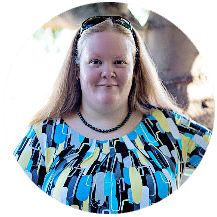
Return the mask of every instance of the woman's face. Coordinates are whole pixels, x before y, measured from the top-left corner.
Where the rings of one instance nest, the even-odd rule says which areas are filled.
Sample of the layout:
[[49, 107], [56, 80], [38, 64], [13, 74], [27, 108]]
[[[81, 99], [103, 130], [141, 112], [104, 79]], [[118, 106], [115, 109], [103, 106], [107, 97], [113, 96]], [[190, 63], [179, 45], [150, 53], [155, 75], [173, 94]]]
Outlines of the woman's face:
[[80, 65], [80, 73], [79, 75], [82, 93], [82, 104], [85, 103], [89, 106], [104, 109], [104, 110], [112, 108], [118, 108], [118, 106], [122, 106], [128, 104], [128, 98], [132, 83], [134, 63], [133, 52], [133, 46], [129, 39], [125, 36], [119, 33], [107, 31], [108, 32], [102, 32], [94, 33], [85, 40], [81, 46]]

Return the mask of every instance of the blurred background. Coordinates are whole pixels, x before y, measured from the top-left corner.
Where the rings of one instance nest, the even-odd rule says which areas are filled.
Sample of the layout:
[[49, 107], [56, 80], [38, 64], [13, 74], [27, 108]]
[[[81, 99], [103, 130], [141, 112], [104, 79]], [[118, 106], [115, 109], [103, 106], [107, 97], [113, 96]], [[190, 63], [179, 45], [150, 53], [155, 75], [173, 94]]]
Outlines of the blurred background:
[[[148, 47], [153, 60], [157, 67], [159, 75], [169, 92], [173, 95], [184, 112], [192, 118], [208, 127], [209, 129], [213, 129], [214, 113], [214, 104], [213, 89], [209, 82], [206, 72], [206, 67], [203, 63], [203, 59], [194, 45], [184, 33], [169, 21], [157, 14], [144, 8], [125, 3], [106, 2], [90, 4], [71, 9], [55, 17], [45, 24], [33, 34], [22, 48], [20, 53], [19, 53], [8, 78], [9, 88], [16, 89], [16, 91], [10, 93], [10, 101], [16, 103], [16, 94], [22, 94], [23, 102], [18, 103], [26, 103], [29, 113], [26, 117], [28, 121], [35, 112], [45, 104], [51, 92], [54, 82], [61, 67], [74, 34], [81, 24], [83, 20], [91, 16], [100, 15], [120, 15], [127, 18], [139, 32]], [[17, 81], [21, 76], [27, 80], [24, 88], [19, 88]], [[29, 98], [33, 99], [30, 104], [28, 102]], [[29, 82], [30, 78], [32, 82]]]

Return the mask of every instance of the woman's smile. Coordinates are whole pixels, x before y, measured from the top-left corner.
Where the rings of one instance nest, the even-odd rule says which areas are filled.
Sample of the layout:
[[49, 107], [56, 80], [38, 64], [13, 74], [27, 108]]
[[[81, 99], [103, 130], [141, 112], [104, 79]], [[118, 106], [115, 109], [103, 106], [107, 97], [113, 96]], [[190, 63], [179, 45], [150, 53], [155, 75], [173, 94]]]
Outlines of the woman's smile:
[[105, 87], [117, 87], [119, 85], [111, 84], [101, 84], [103, 85], [98, 85], [96, 86]]

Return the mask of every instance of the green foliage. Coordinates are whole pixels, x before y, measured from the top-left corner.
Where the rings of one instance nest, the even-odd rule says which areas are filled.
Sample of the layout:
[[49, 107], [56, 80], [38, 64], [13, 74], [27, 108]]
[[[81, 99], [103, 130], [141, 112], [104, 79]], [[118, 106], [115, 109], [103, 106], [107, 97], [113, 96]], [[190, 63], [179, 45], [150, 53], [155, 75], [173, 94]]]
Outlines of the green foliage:
[[54, 42], [56, 38], [57, 39], [62, 30], [62, 28], [51, 28], [43, 29], [45, 28], [41, 28], [39, 29], [35, 32], [33, 34], [33, 38], [39, 40], [44, 39], [42, 38], [46, 36], [44, 35], [49, 33], [50, 36], [53, 40]]

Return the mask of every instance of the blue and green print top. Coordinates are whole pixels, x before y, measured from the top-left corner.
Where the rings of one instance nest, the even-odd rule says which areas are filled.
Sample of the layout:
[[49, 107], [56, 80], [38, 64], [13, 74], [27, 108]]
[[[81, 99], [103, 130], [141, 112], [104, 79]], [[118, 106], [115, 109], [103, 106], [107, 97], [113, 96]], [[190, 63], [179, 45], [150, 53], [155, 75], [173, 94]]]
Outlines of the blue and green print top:
[[200, 162], [205, 152], [211, 136], [211, 131], [188, 117], [170, 110], [154, 107], [152, 107], [149, 113], [144, 115], [142, 120], [133, 131], [118, 138], [107, 140], [98, 140], [88, 138], [73, 130], [62, 118], [45, 120], [37, 124], [31, 126], [28, 132], [16, 149], [14, 153], [18, 162], [29, 177], [36, 185], [49, 195], [63, 203], [74, 208], [95, 213], [109, 213], [114, 214], [127, 212], [137, 210], [151, 205], [163, 199], [172, 193], [180, 186], [182, 178], [187, 168], [195, 169]]

